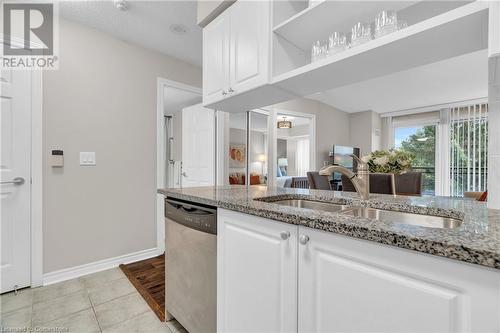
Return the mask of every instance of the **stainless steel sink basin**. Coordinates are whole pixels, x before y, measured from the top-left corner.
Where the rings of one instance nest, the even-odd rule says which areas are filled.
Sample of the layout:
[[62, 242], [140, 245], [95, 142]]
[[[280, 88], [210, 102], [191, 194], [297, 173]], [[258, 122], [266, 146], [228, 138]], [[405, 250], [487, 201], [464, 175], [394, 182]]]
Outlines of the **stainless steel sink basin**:
[[432, 228], [454, 229], [460, 226], [462, 222], [461, 220], [451, 218], [435, 216], [415, 214], [410, 213], [376, 209], [365, 207], [350, 207], [341, 213], [358, 217], [363, 217], [391, 223], [413, 225]]
[[344, 209], [351, 208], [348, 206], [325, 202], [314, 201], [308, 200], [294, 199], [289, 200], [283, 200], [271, 202], [270, 203], [300, 208], [305, 208], [314, 210], [318, 210], [332, 212], [338, 212]]
[[461, 220], [450, 218], [437, 216], [414, 214], [410, 213], [364, 207], [356, 206], [348, 206], [339, 204], [300, 199], [291, 199], [289, 200], [283, 200], [268, 202], [270, 203], [293, 207], [332, 212], [335, 212], [356, 217], [362, 217], [390, 223], [413, 225], [431, 228], [453, 229], [458, 227], [462, 224]]

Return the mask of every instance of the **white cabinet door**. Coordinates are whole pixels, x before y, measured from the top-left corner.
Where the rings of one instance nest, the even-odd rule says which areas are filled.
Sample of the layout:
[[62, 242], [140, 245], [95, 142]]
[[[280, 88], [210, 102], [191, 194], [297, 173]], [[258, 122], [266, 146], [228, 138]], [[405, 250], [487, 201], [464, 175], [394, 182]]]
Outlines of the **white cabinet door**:
[[497, 271], [443, 259], [366, 241], [358, 240], [312, 229], [299, 227], [299, 241], [302, 235], [310, 237], [305, 244], [299, 243], [299, 253], [298, 332], [304, 332], [495, 332], [499, 331], [500, 276]]
[[260, 86], [268, 81], [269, 45], [270, 32], [269, 7], [270, 5], [268, 1], [238, 1], [229, 8], [231, 9], [231, 40], [230, 45], [231, 49], [230, 66], [230, 83], [229, 94], [235, 94]]
[[228, 13], [224, 12], [212, 22], [203, 29], [203, 100], [204, 104], [222, 99], [226, 96], [229, 83], [229, 55], [230, 49], [229, 45], [230, 39], [230, 18]]
[[182, 109], [182, 168], [181, 187], [215, 186], [215, 111], [201, 106], [201, 103]]
[[219, 209], [218, 213], [217, 290], [217, 332], [297, 332], [297, 327], [297, 226], [274, 221], [230, 211]]

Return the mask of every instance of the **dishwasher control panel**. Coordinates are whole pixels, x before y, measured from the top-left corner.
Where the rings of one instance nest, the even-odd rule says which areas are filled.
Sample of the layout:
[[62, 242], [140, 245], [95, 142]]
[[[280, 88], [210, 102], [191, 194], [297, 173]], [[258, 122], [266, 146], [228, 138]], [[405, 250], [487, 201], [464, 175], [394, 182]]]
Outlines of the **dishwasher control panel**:
[[192, 229], [207, 233], [217, 235], [217, 213], [216, 208], [195, 203], [183, 201], [176, 199], [167, 198], [165, 202], [165, 217]]

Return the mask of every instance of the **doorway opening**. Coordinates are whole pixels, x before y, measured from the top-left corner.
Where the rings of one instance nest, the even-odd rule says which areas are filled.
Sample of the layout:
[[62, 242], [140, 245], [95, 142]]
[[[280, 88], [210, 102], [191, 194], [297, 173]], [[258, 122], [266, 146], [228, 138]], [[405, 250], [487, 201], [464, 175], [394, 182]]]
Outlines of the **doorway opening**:
[[[157, 84], [157, 188], [178, 187], [182, 187], [182, 181], [181, 177], [182, 167], [182, 110], [187, 107], [202, 102], [202, 89], [158, 77]], [[157, 248], [159, 253], [163, 253], [165, 248], [164, 215], [164, 199], [163, 195], [157, 194], [157, 209], [156, 213], [157, 227]]]

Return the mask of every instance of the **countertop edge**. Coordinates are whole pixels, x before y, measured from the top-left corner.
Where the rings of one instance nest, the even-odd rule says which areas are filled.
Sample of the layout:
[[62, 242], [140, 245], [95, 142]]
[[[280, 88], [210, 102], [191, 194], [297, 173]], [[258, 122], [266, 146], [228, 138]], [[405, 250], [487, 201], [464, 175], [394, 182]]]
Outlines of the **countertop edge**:
[[257, 209], [244, 205], [234, 203], [230, 203], [179, 193], [171, 192], [167, 190], [158, 190], [158, 193], [162, 194], [168, 197], [180, 199], [213, 206], [220, 208], [291, 224], [298, 225], [363, 240], [371, 241], [386, 245], [459, 261], [495, 269], [500, 269], [500, 255], [496, 253], [453, 244], [448, 244], [445, 242], [441, 242], [387, 232], [382, 230], [374, 230], [361, 226], [357, 226], [347, 225], [343, 223], [329, 223], [316, 218], [306, 218], [300, 217], [300, 222], [287, 219], [287, 215], [292, 218], [293, 214], [289, 214], [262, 209]]

